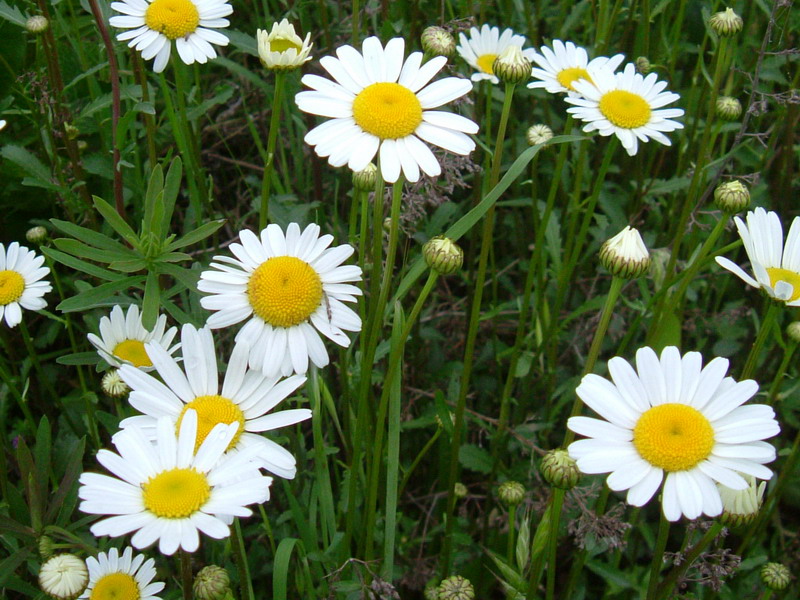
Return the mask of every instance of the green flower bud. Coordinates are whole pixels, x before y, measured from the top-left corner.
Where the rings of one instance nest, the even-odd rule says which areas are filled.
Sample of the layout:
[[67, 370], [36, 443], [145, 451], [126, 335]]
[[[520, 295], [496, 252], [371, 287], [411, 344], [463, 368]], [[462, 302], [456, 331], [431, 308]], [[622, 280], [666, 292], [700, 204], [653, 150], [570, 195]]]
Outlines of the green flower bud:
[[498, 495], [501, 501], [509, 507], [516, 506], [520, 504], [524, 498], [525, 492], [526, 491], [524, 487], [521, 483], [514, 481], [506, 481], [499, 486]]
[[354, 172], [352, 178], [354, 189], [361, 191], [372, 191], [375, 189], [377, 177], [377, 166], [370, 162], [362, 171]]
[[48, 235], [47, 229], [42, 226], [36, 226], [29, 229], [26, 233], [26, 240], [33, 244], [40, 244], [46, 240]]
[[111, 398], [121, 398], [127, 395], [130, 389], [126, 383], [122, 379], [117, 369], [112, 369], [104, 375], [101, 382], [101, 386], [104, 392]]
[[737, 121], [742, 112], [742, 107], [739, 100], [730, 96], [719, 96], [716, 101], [715, 107], [717, 116], [721, 119], [727, 121]]
[[46, 31], [49, 26], [49, 22], [47, 18], [41, 15], [35, 15], [28, 18], [25, 24], [25, 27], [28, 32], [34, 34], [40, 34]]
[[762, 505], [766, 482], [757, 483], [754, 477], [747, 475], [743, 475], [748, 482], [748, 487], [743, 490], [733, 490], [717, 483], [723, 506], [723, 511], [719, 520], [726, 526], [737, 527], [753, 522], [757, 516]]
[[443, 580], [438, 587], [438, 600], [474, 600], [475, 596], [474, 589], [471, 583], [463, 577], [458, 575], [454, 575]]
[[794, 321], [788, 325], [786, 330], [787, 334], [792, 341], [796, 342], [800, 342], [800, 321]]
[[77, 143], [77, 147], [80, 152], [81, 152], [85, 151], [88, 147], [88, 143], [84, 140], [78, 140]]
[[493, 62], [493, 73], [501, 82], [509, 84], [517, 84], [525, 82], [531, 77], [531, 61], [524, 56], [520, 47], [513, 44], [507, 47]]
[[580, 478], [581, 474], [574, 459], [570, 457], [567, 451], [562, 449], [556, 449], [548, 452], [543, 458], [540, 465], [540, 470], [545, 480], [554, 487], [561, 489], [568, 490], [576, 486]]
[[714, 197], [715, 205], [725, 213], [732, 214], [745, 210], [750, 204], [750, 194], [746, 186], [737, 180], [734, 180], [718, 185], [714, 192]]
[[791, 574], [788, 568], [780, 563], [771, 562], [765, 564], [760, 571], [761, 579], [765, 586], [772, 590], [777, 591], [785, 589], [789, 584], [791, 580]]
[[49, 558], [53, 555], [54, 549], [54, 543], [52, 539], [48, 536], [42, 535], [38, 540], [38, 548], [40, 556], [45, 560]]
[[732, 8], [728, 8], [724, 11], [715, 13], [709, 18], [709, 25], [716, 34], [720, 36], [731, 36], [740, 32], [743, 27], [743, 21], [741, 17], [734, 12]]
[[552, 129], [548, 126], [544, 124], [536, 124], [527, 129], [526, 138], [529, 145], [532, 146], [539, 144], [545, 144], [554, 136]]
[[444, 28], [436, 26], [429, 26], [423, 32], [421, 38], [421, 43], [423, 50], [427, 56], [443, 56], [449, 59], [453, 57], [456, 51], [456, 42], [452, 34]]
[[64, 125], [67, 138], [70, 140], [74, 140], [79, 136], [80, 132], [79, 128], [71, 124], [68, 123]]
[[635, 61], [635, 65], [636, 69], [640, 74], [644, 75], [648, 74], [651, 70], [651, 64], [648, 58], [643, 56], [639, 56]]
[[463, 263], [463, 251], [455, 242], [450, 239], [440, 235], [430, 239], [423, 247], [423, 255], [427, 265], [433, 270], [442, 275], [448, 275], [460, 269]]
[[428, 581], [425, 587], [424, 592], [424, 596], [425, 600], [438, 600], [438, 587], [439, 583], [437, 579], [433, 579]]
[[199, 571], [194, 580], [192, 588], [195, 596], [197, 600], [224, 600], [230, 591], [230, 581], [227, 571], [221, 567], [214, 565], [208, 565]]
[[460, 482], [456, 482], [454, 486], [454, 494], [456, 498], [461, 499], [467, 496], [468, 492], [467, 488], [464, 484]]
[[650, 267], [650, 255], [638, 231], [627, 225], [621, 232], [608, 240], [602, 245], [599, 256], [601, 264], [614, 276], [629, 279], [637, 278], [645, 273]]
[[38, 577], [40, 588], [48, 595], [59, 600], [74, 600], [83, 592], [88, 583], [88, 572], [85, 562], [73, 554], [59, 554], [51, 557], [42, 565]]

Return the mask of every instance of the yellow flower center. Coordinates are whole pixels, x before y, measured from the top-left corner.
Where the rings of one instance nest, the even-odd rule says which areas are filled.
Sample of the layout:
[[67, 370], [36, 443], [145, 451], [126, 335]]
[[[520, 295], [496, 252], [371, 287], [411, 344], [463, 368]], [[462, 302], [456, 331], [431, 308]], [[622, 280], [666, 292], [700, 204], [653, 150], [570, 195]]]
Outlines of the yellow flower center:
[[210, 486], [205, 476], [192, 468], [176, 468], [159, 473], [142, 485], [143, 501], [146, 509], [158, 517], [172, 519], [183, 519], [189, 517], [200, 509], [210, 497]]
[[114, 572], [100, 578], [95, 584], [90, 596], [90, 600], [139, 600], [140, 596], [139, 586], [134, 578], [129, 574], [121, 572]]
[[582, 79], [593, 83], [593, 82], [587, 71], [583, 68], [577, 67], [562, 69], [556, 76], [557, 81], [564, 87], [570, 90], [574, 91], [575, 89], [572, 84], [576, 81]]
[[129, 362], [137, 367], [153, 367], [152, 362], [150, 358], [147, 354], [143, 342], [139, 340], [125, 340], [114, 347], [112, 354], [116, 357]]
[[163, 34], [169, 39], [174, 40], [187, 35], [195, 31], [199, 25], [200, 17], [196, 5], [190, 0], [154, 0], [147, 9], [145, 15], [145, 23], [147, 27]]
[[230, 424], [236, 422], [240, 423], [236, 434], [226, 449], [228, 450], [236, 445], [244, 429], [245, 419], [244, 415], [237, 405], [230, 400], [218, 395], [208, 395], [198, 397], [185, 405], [176, 423], [176, 430], [179, 431], [183, 416], [187, 410], [192, 409], [197, 412], [197, 433], [195, 447], [195, 453], [213, 428], [219, 423]]
[[298, 53], [302, 50], [302, 46], [289, 39], [281, 38], [276, 38], [269, 41], [269, 48], [271, 52], [277, 52], [281, 53], [285, 52], [290, 49], [295, 49]]
[[705, 416], [693, 407], [684, 404], [670, 403], [652, 407], [641, 415], [634, 429], [633, 443], [640, 456], [649, 463], [670, 472], [689, 470], [708, 457], [714, 445], [714, 430]]
[[353, 102], [353, 117], [357, 124], [365, 131], [382, 139], [396, 139], [405, 137], [413, 133], [422, 121], [422, 107], [416, 95], [410, 90], [404, 86], [396, 83], [383, 82], [373, 84], [363, 89], [356, 97]]
[[0, 306], [6, 305], [16, 301], [21, 297], [25, 288], [25, 282], [23, 278], [18, 272], [11, 270], [2, 270], [0, 273]]
[[497, 54], [485, 54], [478, 57], [477, 62], [478, 68], [484, 73], [489, 74], [493, 74], [493, 64], [495, 60], [498, 56]]
[[633, 129], [644, 126], [649, 122], [651, 115], [651, 108], [645, 99], [638, 95], [625, 90], [614, 90], [603, 95], [599, 103], [599, 110], [612, 124], [620, 128]]
[[323, 296], [322, 283], [318, 274], [309, 264], [295, 257], [287, 256], [278, 256], [267, 260], [258, 267], [251, 276], [248, 285], [247, 292], [250, 303], [256, 315], [272, 326], [288, 328], [306, 321], [320, 305]]
[[[792, 296], [785, 302], [792, 302], [800, 298], [800, 274], [781, 268], [772, 267], [767, 269], [767, 272], [770, 278], [770, 283], [773, 288], [780, 281], [786, 282], [793, 286]], [[2, 275], [0, 272], [0, 289], [2, 289]], [[0, 296], [0, 304], [2, 304], [2, 299]]]

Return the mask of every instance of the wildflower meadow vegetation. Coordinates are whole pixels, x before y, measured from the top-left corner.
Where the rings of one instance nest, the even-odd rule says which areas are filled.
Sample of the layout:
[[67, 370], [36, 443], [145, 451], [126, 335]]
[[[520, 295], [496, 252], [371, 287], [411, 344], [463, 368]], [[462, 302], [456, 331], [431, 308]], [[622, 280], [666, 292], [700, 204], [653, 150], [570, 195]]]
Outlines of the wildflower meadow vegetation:
[[791, 0], [358, 1], [188, 0], [0, 0], [0, 597], [62, 600], [521, 599], [797, 599], [800, 558], [800, 203], [800, 12]]

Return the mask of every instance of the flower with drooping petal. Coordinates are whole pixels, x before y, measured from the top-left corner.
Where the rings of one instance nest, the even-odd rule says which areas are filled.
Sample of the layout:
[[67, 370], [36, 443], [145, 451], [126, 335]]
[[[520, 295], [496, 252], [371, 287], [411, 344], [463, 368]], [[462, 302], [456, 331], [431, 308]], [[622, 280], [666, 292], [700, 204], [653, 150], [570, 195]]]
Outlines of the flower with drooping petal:
[[[494, 84], [498, 84], [499, 80], [494, 73], [493, 66], [495, 61], [509, 46], [513, 45], [521, 48], [527, 42], [524, 36], [515, 34], [511, 29], [507, 28], [501, 34], [498, 27], [484, 24], [480, 30], [476, 27], [471, 27], [468, 38], [463, 32], [459, 34], [459, 44], [456, 49], [460, 56], [476, 71], [470, 78], [475, 82], [487, 80]], [[535, 53], [534, 49], [526, 49], [521, 52], [525, 58], [532, 61]]]
[[236, 344], [229, 360], [221, 391], [218, 383], [217, 360], [212, 334], [209, 328], [196, 329], [189, 323], [182, 328], [181, 341], [184, 373], [175, 359], [160, 345], [148, 344], [146, 348], [163, 383], [129, 365], [124, 365], [118, 373], [131, 389], [129, 400], [132, 406], [144, 414], [125, 419], [119, 424], [123, 428], [135, 426], [151, 439], [155, 438], [158, 419], [167, 415], [178, 428], [187, 411], [192, 410], [197, 412], [198, 430], [195, 444], [198, 448], [217, 424], [237, 424], [238, 428], [227, 450], [236, 452], [252, 447], [258, 448], [255, 458], [259, 466], [281, 477], [294, 478], [296, 471], [296, 461], [293, 455], [276, 443], [259, 434], [306, 420], [312, 415], [309, 409], [295, 409], [271, 412], [276, 406], [305, 382], [305, 377], [296, 376], [280, 381], [278, 376], [267, 377], [261, 372], [248, 369], [247, 365], [250, 348], [245, 344]]
[[109, 22], [112, 26], [129, 30], [117, 35], [119, 41], [129, 41], [127, 45], [140, 52], [144, 60], [154, 59], [153, 71], [159, 73], [163, 71], [169, 59], [173, 40], [182, 61], [186, 64], [203, 63], [218, 56], [212, 44], [225, 47], [229, 41], [227, 36], [215, 30], [229, 26], [229, 21], [225, 18], [234, 11], [228, 0], [120, 0], [111, 3], [111, 8], [121, 14], [111, 17]]
[[361, 269], [356, 265], [341, 265], [355, 250], [347, 244], [329, 248], [334, 236], [321, 235], [319, 225], [310, 224], [301, 232], [297, 223], [290, 223], [285, 232], [277, 225], [271, 224], [258, 236], [247, 229], [240, 233], [241, 243], [230, 244], [230, 249], [235, 257], [215, 256], [210, 269], [201, 273], [198, 289], [211, 295], [201, 299], [202, 307], [216, 312], [206, 322], [211, 329], [227, 327], [249, 319], [236, 336], [237, 343], [246, 343], [250, 348], [249, 364], [252, 368], [263, 371], [267, 377], [307, 373], [309, 360], [320, 369], [328, 364], [329, 358], [319, 333], [343, 347], [348, 347], [351, 341], [344, 331], [360, 332], [361, 321], [358, 315], [343, 303], [356, 301], [362, 290], [351, 283], [361, 281]]
[[728, 258], [719, 256], [715, 258], [719, 265], [735, 274], [750, 286], [763, 289], [770, 297], [783, 302], [788, 306], [800, 306], [800, 217], [794, 217], [784, 246], [783, 228], [777, 213], [759, 207], [746, 214], [746, 223], [739, 217], [733, 218], [751, 264], [755, 279]]
[[715, 481], [735, 490], [745, 489], [748, 485], [741, 473], [768, 480], [773, 473], [763, 465], [776, 458], [775, 447], [761, 440], [777, 435], [781, 431], [770, 406], [757, 404], [741, 406], [757, 392], [758, 384], [750, 379], [738, 382], [727, 376], [728, 360], [716, 357], [703, 368], [701, 354], [690, 352], [682, 356], [676, 347], [666, 347], [659, 356], [647, 346], [636, 353], [636, 370], [624, 359], [616, 357], [607, 362], [611, 380], [592, 374], [585, 375], [575, 393], [603, 419], [580, 416], [569, 418], [568, 428], [588, 438], [573, 442], [568, 449], [581, 471], [589, 474], [610, 473], [606, 483], [614, 491], [627, 491], [627, 503], [636, 506], [644, 506], [663, 485], [661, 496], [664, 516], [672, 522], [684, 515], [692, 520], [703, 514], [713, 517], [722, 513], [723, 505]]
[[126, 547], [121, 556], [117, 548], [112, 548], [107, 552], [100, 552], [96, 557], [90, 557], [86, 559], [89, 575], [89, 581], [88, 586], [80, 598], [88, 600], [161, 600], [157, 594], [163, 590], [166, 585], [162, 582], [151, 583], [156, 575], [155, 561], [151, 558], [146, 560], [144, 555], [140, 554], [134, 555], [131, 547]]
[[22, 321], [22, 309], [37, 311], [46, 307], [47, 303], [42, 297], [53, 289], [48, 281], [41, 281], [50, 271], [48, 267], [44, 267], [44, 257], [13, 241], [7, 248], [0, 242], [0, 323], [4, 318], [7, 325], [13, 328]]
[[531, 76], [539, 81], [530, 82], [527, 87], [533, 89], [542, 88], [551, 93], [566, 93], [575, 94], [574, 82], [582, 79], [592, 82], [590, 71], [603, 66], [613, 73], [624, 60], [624, 54], [618, 54], [610, 58], [602, 56], [589, 61], [587, 51], [570, 41], [565, 43], [557, 39], [552, 42], [552, 49], [546, 46], [540, 48], [541, 53], [535, 52], [530, 59], [539, 66], [531, 69]]
[[230, 536], [230, 516], [250, 516], [252, 512], [247, 505], [265, 502], [269, 497], [270, 477], [262, 475], [252, 458], [259, 448], [252, 448], [222, 456], [238, 431], [238, 424], [215, 426], [195, 454], [195, 444], [198, 427], [197, 413], [190, 409], [184, 415], [177, 437], [174, 422], [166, 416], [158, 420], [155, 445], [150, 441], [140, 429], [133, 427], [118, 432], [112, 441], [119, 454], [103, 449], [97, 453], [97, 461], [115, 476], [84, 472], [80, 477], [79, 497], [82, 501], [79, 507], [85, 513], [109, 516], [93, 524], [90, 530], [96, 536], [117, 537], [135, 532], [130, 543], [137, 549], [145, 548], [158, 541], [160, 553], [171, 556], [179, 547], [188, 552], [198, 550], [200, 532], [217, 540]]
[[476, 146], [468, 134], [478, 133], [478, 124], [455, 113], [433, 110], [468, 93], [473, 87], [469, 80], [451, 77], [429, 83], [448, 61], [444, 56], [434, 57], [423, 65], [421, 52], [413, 52], [404, 60], [405, 45], [403, 38], [393, 38], [383, 47], [378, 37], [369, 37], [362, 43], [362, 53], [347, 44], [335, 50], [338, 58], [325, 56], [319, 62], [335, 81], [307, 73], [301, 81], [312, 90], [298, 93], [295, 99], [300, 110], [331, 119], [308, 132], [304, 138], [319, 156], [328, 158], [329, 164], [336, 167], [347, 165], [353, 171], [362, 171], [377, 154], [381, 173], [385, 181], [393, 183], [403, 174], [408, 181], [416, 182], [422, 172], [431, 177], [441, 174], [440, 164], [425, 142], [460, 155], [468, 155]]

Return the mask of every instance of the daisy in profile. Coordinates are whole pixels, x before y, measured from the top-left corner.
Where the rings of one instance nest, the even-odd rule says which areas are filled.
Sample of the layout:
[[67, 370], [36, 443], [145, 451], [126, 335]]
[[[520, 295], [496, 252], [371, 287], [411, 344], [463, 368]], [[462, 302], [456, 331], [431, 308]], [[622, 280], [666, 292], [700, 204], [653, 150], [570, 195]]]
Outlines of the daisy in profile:
[[0, 323], [4, 320], [8, 327], [14, 327], [22, 321], [22, 309], [37, 311], [46, 307], [47, 303], [42, 297], [53, 289], [48, 281], [41, 281], [50, 271], [48, 267], [44, 267], [44, 257], [25, 247], [21, 246], [16, 242], [12, 242], [7, 248], [0, 242]]
[[302, 111], [332, 119], [310, 130], [304, 138], [320, 157], [327, 157], [330, 165], [337, 167], [346, 165], [355, 172], [363, 170], [377, 154], [383, 179], [391, 183], [398, 181], [401, 171], [409, 182], [417, 182], [421, 172], [433, 177], [441, 173], [440, 164], [425, 142], [460, 155], [468, 155], [476, 146], [468, 134], [478, 133], [478, 124], [455, 113], [433, 110], [466, 94], [472, 89], [471, 81], [451, 76], [429, 83], [448, 61], [439, 55], [422, 65], [423, 54], [415, 51], [404, 60], [404, 41], [401, 37], [390, 40], [384, 48], [377, 37], [369, 37], [363, 43], [361, 52], [348, 45], [336, 49], [337, 58], [330, 56], [323, 57], [320, 63], [335, 81], [311, 74], [304, 75], [301, 82], [312, 90], [296, 94], [296, 103]]
[[763, 289], [770, 297], [783, 302], [788, 306], [800, 306], [800, 217], [794, 217], [785, 245], [781, 221], [776, 213], [759, 207], [746, 214], [746, 223], [739, 217], [734, 218], [740, 236], [751, 264], [751, 268], [755, 277], [751, 277], [743, 269], [727, 258], [717, 256], [716, 260], [719, 265], [735, 274], [750, 286]]
[[[507, 28], [501, 34], [498, 27], [484, 24], [479, 31], [476, 27], [471, 27], [468, 38], [463, 32], [459, 34], [459, 43], [456, 49], [459, 55], [477, 71], [470, 77], [473, 82], [487, 80], [494, 84], [499, 84], [499, 79], [493, 74], [493, 63], [509, 46], [516, 45], [521, 49], [526, 42], [525, 36], [514, 34], [512, 30]], [[525, 58], [532, 61], [535, 55], [535, 49], [526, 49], [521, 52]]]
[[305, 377], [296, 376], [280, 381], [277, 376], [267, 377], [260, 372], [249, 370], [247, 365], [250, 348], [245, 344], [236, 344], [229, 361], [221, 391], [218, 382], [217, 359], [211, 332], [207, 327], [199, 330], [188, 324], [183, 326], [181, 334], [184, 373], [176, 360], [161, 345], [150, 343], [146, 347], [154, 366], [164, 383], [129, 365], [123, 365], [118, 373], [131, 389], [129, 401], [133, 407], [144, 414], [124, 419], [120, 424], [121, 428], [136, 427], [150, 439], [155, 439], [158, 419], [167, 415], [178, 428], [188, 410], [196, 412], [198, 425], [195, 447], [199, 448], [211, 431], [219, 424], [237, 424], [237, 431], [226, 450], [241, 451], [253, 447], [258, 465], [283, 478], [293, 478], [296, 472], [295, 457], [277, 443], [257, 434], [294, 424], [310, 418], [311, 410], [297, 409], [269, 412], [305, 382]]
[[592, 81], [589, 71], [602, 67], [614, 72], [624, 59], [624, 54], [618, 54], [612, 57], [598, 57], [589, 62], [587, 50], [569, 41], [565, 43], [557, 39], [552, 42], [552, 49], [546, 46], [540, 48], [540, 53], [534, 52], [531, 59], [539, 68], [533, 67], [531, 74], [537, 80], [530, 83], [526, 86], [531, 89], [543, 88], [550, 93], [575, 93], [573, 83], [580, 79]]
[[310, 52], [312, 46], [309, 32], [303, 40], [296, 33], [294, 27], [286, 18], [279, 23], [274, 23], [270, 32], [258, 28], [257, 33], [258, 52], [262, 65], [266, 68], [276, 70], [289, 70], [297, 68], [311, 59]]
[[197, 412], [190, 410], [184, 415], [177, 437], [174, 422], [168, 417], [159, 418], [155, 445], [136, 427], [118, 432], [112, 441], [119, 454], [103, 449], [97, 453], [97, 461], [115, 476], [86, 472], [81, 475], [78, 496], [82, 500], [79, 509], [87, 514], [111, 515], [91, 525], [92, 535], [117, 537], [135, 532], [130, 543], [137, 549], [145, 548], [158, 541], [160, 553], [171, 556], [179, 547], [188, 552], [198, 550], [200, 532], [217, 540], [229, 536], [230, 516], [247, 517], [253, 512], [245, 506], [268, 501], [272, 478], [263, 475], [252, 461], [253, 453], [249, 450], [222, 456], [239, 429], [237, 424], [228, 425], [219, 424], [211, 431], [195, 454]]
[[266, 377], [307, 373], [309, 360], [320, 369], [328, 364], [329, 360], [320, 333], [342, 347], [349, 347], [350, 340], [345, 331], [360, 332], [361, 321], [358, 315], [343, 303], [354, 302], [363, 291], [351, 283], [361, 281], [361, 270], [358, 266], [341, 264], [354, 252], [354, 248], [347, 244], [329, 248], [334, 236], [320, 234], [320, 226], [311, 223], [301, 232], [297, 223], [290, 223], [285, 234], [277, 224], [271, 224], [261, 232], [260, 238], [247, 229], [240, 233], [241, 243], [232, 243], [229, 248], [235, 257], [215, 256], [210, 269], [201, 273], [198, 289], [211, 295], [201, 299], [202, 307], [216, 312], [206, 322], [211, 329], [226, 327], [248, 320], [236, 336], [236, 342], [246, 344], [250, 349], [249, 364], [253, 369], [262, 370]]
[[575, 105], [566, 111], [587, 124], [582, 128], [584, 132], [598, 131], [601, 136], [616, 135], [629, 155], [634, 156], [638, 150], [638, 141], [646, 142], [652, 139], [668, 146], [672, 144], [664, 133], [684, 128], [682, 124], [671, 119], [683, 116], [684, 110], [675, 108], [661, 108], [681, 98], [678, 94], [664, 91], [668, 83], [658, 80], [654, 72], [645, 77], [635, 71], [635, 65], [628, 63], [622, 72], [614, 73], [607, 66], [590, 71], [591, 80], [581, 79], [573, 80], [572, 87], [580, 96], [565, 96], [566, 102]]
[[99, 323], [100, 337], [92, 333], [88, 334], [87, 338], [97, 350], [101, 357], [112, 366], [119, 367], [126, 363], [147, 371], [152, 370], [153, 364], [145, 348], [145, 344], [152, 343], [166, 349], [171, 355], [179, 346], [170, 347], [177, 331], [177, 327], [172, 327], [165, 331], [167, 315], [160, 315], [153, 330], [149, 331], [143, 327], [138, 305], [130, 305], [126, 315], [120, 306], [116, 304], [109, 315], [102, 317]]
[[645, 346], [636, 353], [636, 370], [624, 359], [615, 356], [607, 364], [612, 381], [593, 374], [585, 376], [576, 390], [577, 395], [603, 419], [580, 416], [569, 418], [568, 428], [588, 438], [574, 442], [567, 449], [581, 471], [589, 474], [610, 473], [606, 483], [614, 491], [628, 490], [627, 503], [636, 506], [644, 506], [663, 485], [661, 497], [664, 516], [672, 522], [684, 515], [692, 520], [703, 514], [712, 517], [722, 513], [723, 504], [715, 481], [735, 491], [749, 487], [742, 474], [768, 480], [773, 473], [763, 465], [776, 458], [775, 448], [762, 440], [777, 435], [780, 430], [771, 407], [757, 404], [741, 406], [757, 392], [758, 384], [751, 380], [737, 382], [726, 376], [729, 361], [717, 357], [702, 369], [702, 356], [694, 351], [681, 356], [676, 347], [666, 347], [659, 358], [651, 348]]
[[90, 600], [120, 600], [125, 599], [148, 600], [161, 600], [156, 594], [163, 590], [166, 585], [162, 582], [151, 583], [156, 576], [155, 561], [151, 558], [145, 561], [144, 555], [138, 554], [134, 557], [132, 547], [126, 547], [121, 556], [116, 548], [112, 548], [107, 552], [100, 552], [97, 557], [90, 557], [85, 560], [89, 575], [88, 587], [79, 598]]
[[155, 59], [153, 67], [154, 72], [159, 73], [163, 71], [169, 59], [173, 40], [182, 61], [186, 64], [203, 63], [218, 56], [212, 44], [226, 46], [229, 40], [226, 36], [214, 29], [228, 27], [229, 21], [225, 18], [234, 11], [228, 0], [121, 0], [111, 3], [111, 8], [121, 14], [111, 17], [109, 23], [115, 27], [129, 30], [117, 35], [119, 41], [129, 41], [128, 46], [137, 49], [145, 60]]

